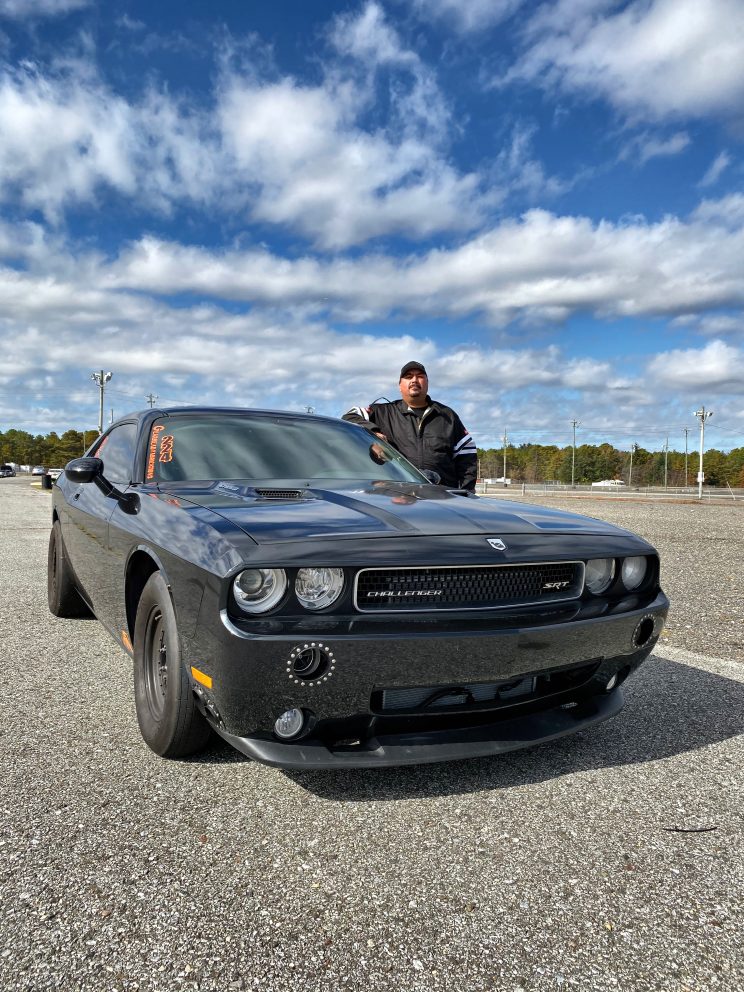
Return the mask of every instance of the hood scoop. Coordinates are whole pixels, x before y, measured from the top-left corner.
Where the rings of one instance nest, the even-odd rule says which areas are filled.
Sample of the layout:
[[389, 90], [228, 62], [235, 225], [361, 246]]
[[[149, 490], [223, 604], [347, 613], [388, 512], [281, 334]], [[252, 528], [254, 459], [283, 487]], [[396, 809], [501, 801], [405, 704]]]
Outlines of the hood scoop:
[[284, 500], [301, 499], [307, 496], [305, 491], [298, 489], [280, 489], [256, 488], [254, 491], [257, 496], [266, 499], [280, 499]]

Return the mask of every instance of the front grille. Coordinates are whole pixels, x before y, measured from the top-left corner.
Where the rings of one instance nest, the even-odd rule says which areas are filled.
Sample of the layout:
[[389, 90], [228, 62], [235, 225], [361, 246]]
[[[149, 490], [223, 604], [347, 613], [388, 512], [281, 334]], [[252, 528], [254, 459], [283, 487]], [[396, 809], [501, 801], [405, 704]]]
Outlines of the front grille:
[[513, 565], [418, 568], [366, 569], [358, 573], [355, 586], [355, 607], [362, 612], [415, 612], [439, 610], [478, 610], [539, 604], [574, 599], [582, 593], [584, 575], [584, 562], [553, 562]]
[[257, 488], [255, 491], [258, 496], [267, 499], [301, 499], [304, 491], [296, 489], [271, 489]]

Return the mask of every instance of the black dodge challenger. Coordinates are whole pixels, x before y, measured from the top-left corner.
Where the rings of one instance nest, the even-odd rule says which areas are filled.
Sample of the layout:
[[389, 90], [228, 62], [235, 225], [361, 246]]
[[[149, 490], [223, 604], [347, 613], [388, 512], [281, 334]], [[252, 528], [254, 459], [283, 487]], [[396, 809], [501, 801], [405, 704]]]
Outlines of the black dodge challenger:
[[645, 540], [606, 523], [538, 506], [498, 501], [443, 487], [362, 428], [334, 419], [292, 413], [194, 407], [140, 412], [113, 423], [84, 457], [72, 460], [54, 486], [48, 565], [49, 606], [54, 616], [73, 617], [92, 611], [134, 660], [134, 693], [138, 721], [145, 742], [162, 757], [184, 756], [204, 749], [213, 731], [253, 759], [288, 768], [360, 767], [429, 762], [498, 753], [561, 737], [617, 714], [623, 705], [621, 684], [653, 650], [669, 604], [659, 585], [659, 556]]

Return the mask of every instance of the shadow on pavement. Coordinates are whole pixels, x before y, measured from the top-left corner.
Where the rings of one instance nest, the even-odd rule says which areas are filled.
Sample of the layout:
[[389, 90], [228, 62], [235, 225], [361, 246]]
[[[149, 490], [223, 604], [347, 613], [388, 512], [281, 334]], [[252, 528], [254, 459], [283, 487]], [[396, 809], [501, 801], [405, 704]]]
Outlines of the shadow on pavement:
[[593, 728], [555, 742], [499, 756], [448, 763], [393, 768], [322, 771], [285, 770], [281, 773], [305, 789], [324, 799], [356, 802], [405, 799], [507, 788], [535, 783], [574, 772], [650, 762], [699, 749], [744, 733], [744, 683], [653, 655], [625, 687], [626, 706], [619, 716]]

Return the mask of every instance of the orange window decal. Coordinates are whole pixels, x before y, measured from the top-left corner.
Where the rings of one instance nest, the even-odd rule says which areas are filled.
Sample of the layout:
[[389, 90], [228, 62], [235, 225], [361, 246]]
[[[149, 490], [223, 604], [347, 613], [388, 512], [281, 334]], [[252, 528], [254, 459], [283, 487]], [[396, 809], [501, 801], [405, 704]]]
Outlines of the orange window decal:
[[159, 435], [165, 430], [164, 426], [158, 425], [153, 428], [150, 443], [148, 457], [146, 478], [148, 481], [154, 479], [156, 454]]
[[160, 447], [159, 462], [166, 463], [172, 461], [173, 455], [173, 443], [174, 439], [172, 435], [163, 435], [160, 441]]

